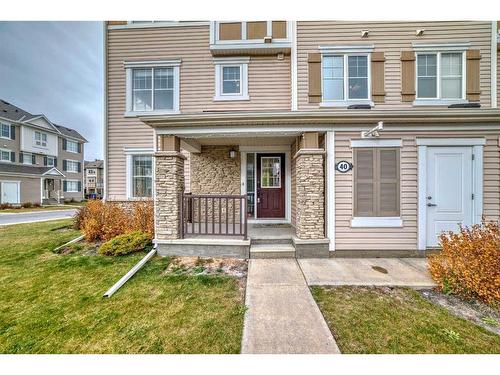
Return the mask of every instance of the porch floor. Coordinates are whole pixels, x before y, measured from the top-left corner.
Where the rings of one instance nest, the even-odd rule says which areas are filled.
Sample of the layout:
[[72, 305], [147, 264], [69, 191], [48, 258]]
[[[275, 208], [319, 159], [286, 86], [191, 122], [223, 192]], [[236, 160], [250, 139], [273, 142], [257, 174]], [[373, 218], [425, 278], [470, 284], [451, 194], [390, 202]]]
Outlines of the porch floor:
[[[219, 239], [222, 237], [230, 236], [236, 239], [242, 239], [244, 235], [240, 235], [240, 223], [235, 223], [234, 229], [232, 222], [228, 225], [226, 231], [226, 225], [224, 224], [219, 228], [218, 222], [214, 224], [201, 222], [203, 223], [188, 223], [187, 226], [187, 233], [185, 234], [185, 238], [198, 238]], [[266, 224], [248, 223], [248, 238], [253, 239], [265, 240], [288, 239], [292, 239], [295, 233], [295, 229], [289, 224]], [[201, 230], [209, 234], [199, 234], [199, 230], [200, 224], [201, 224]], [[193, 231], [193, 224], [194, 226], [194, 234]]]

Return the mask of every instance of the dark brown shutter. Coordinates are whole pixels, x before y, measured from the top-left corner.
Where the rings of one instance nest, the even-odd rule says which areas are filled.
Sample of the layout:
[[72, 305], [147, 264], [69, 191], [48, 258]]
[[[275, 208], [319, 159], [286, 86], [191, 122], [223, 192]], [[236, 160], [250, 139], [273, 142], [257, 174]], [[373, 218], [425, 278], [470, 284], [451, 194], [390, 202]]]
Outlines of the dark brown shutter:
[[36, 157], [33, 153], [32, 155], [32, 164], [35, 165], [36, 163]]
[[354, 216], [362, 217], [371, 216], [375, 216], [375, 167], [375, 149], [354, 149], [354, 193]]
[[309, 90], [308, 94], [309, 98], [309, 103], [317, 103], [321, 102], [321, 53], [309, 53], [308, 58], [308, 74]]
[[401, 51], [401, 84], [402, 90], [401, 90], [403, 102], [412, 102], [415, 98], [415, 53], [412, 51]]
[[67, 150], [67, 140], [65, 139], [63, 139], [62, 149], [65, 150]]
[[399, 149], [386, 149], [380, 148], [378, 152], [378, 194], [377, 204], [378, 208], [377, 216], [399, 216]]
[[480, 50], [468, 50], [466, 54], [466, 99], [470, 101], [478, 102], [480, 99], [480, 58], [481, 60]]
[[372, 100], [375, 102], [385, 102], [385, 78], [384, 73], [385, 59], [384, 52], [373, 52], [371, 55], [371, 81], [372, 85], [371, 89], [372, 93]]
[[15, 135], [16, 131], [15, 127], [16, 129], [15, 125], [11, 125], [11, 140], [15, 140]]
[[22, 152], [20, 152], [19, 155], [19, 162], [22, 163], [24, 162], [24, 156]]

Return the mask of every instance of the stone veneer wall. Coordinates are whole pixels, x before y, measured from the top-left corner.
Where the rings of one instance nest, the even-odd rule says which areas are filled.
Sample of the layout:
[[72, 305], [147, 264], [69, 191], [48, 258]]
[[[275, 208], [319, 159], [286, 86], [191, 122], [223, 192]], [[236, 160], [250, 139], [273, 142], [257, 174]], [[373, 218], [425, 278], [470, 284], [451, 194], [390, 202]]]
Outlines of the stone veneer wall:
[[155, 225], [156, 237], [159, 240], [176, 239], [180, 238], [180, 213], [181, 195], [184, 190], [184, 156], [176, 152], [159, 152], [155, 154], [155, 184], [156, 188], [155, 217], [156, 221]]
[[[234, 159], [229, 158], [229, 152], [231, 149], [238, 150], [238, 146], [202, 146], [201, 153], [190, 153], [190, 186], [192, 194], [210, 194], [241, 195], [241, 157], [238, 151]], [[232, 200], [228, 206], [229, 222], [232, 222], [233, 206]], [[222, 203], [221, 212], [222, 221], [225, 222], [226, 209], [224, 200]], [[202, 199], [201, 208], [202, 221], [204, 221], [205, 213], [205, 201]], [[240, 214], [239, 203], [235, 208], [236, 222], [239, 222]], [[218, 205], [214, 205], [214, 215], [217, 223], [219, 215]], [[210, 223], [212, 214], [212, 208], [209, 202], [207, 216]], [[199, 221], [196, 216], [194, 221]], [[196, 200], [195, 204], [199, 203]]]
[[295, 159], [296, 167], [296, 234], [299, 239], [321, 239], [325, 237], [324, 226], [325, 199], [324, 160], [324, 156], [319, 149], [317, 152], [307, 151], [299, 151]]

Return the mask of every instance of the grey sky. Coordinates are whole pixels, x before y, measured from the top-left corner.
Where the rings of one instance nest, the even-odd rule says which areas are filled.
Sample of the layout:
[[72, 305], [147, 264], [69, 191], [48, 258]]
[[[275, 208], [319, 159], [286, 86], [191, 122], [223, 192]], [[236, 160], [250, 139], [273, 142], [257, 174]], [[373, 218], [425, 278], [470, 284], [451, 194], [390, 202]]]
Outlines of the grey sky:
[[103, 110], [102, 97], [102, 24], [98, 22], [0, 22], [0, 98], [33, 114], [44, 114], [55, 123], [78, 130], [89, 142], [85, 148], [85, 159], [102, 158], [102, 114]]

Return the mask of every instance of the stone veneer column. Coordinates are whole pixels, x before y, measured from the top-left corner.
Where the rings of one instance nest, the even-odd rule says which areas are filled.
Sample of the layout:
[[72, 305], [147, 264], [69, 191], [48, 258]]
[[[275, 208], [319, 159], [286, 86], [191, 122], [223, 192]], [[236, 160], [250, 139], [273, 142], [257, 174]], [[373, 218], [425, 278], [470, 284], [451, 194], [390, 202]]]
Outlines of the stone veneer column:
[[325, 193], [324, 189], [325, 185], [324, 176], [324, 150], [320, 149], [300, 149], [295, 156], [296, 160], [296, 236], [300, 239], [309, 240], [325, 238], [325, 232], [324, 228], [325, 222]]
[[181, 196], [184, 190], [184, 162], [185, 156], [178, 151], [160, 151], [155, 154], [155, 187], [156, 191], [155, 200], [155, 231], [157, 240], [168, 240], [181, 238], [180, 218], [181, 204]]

